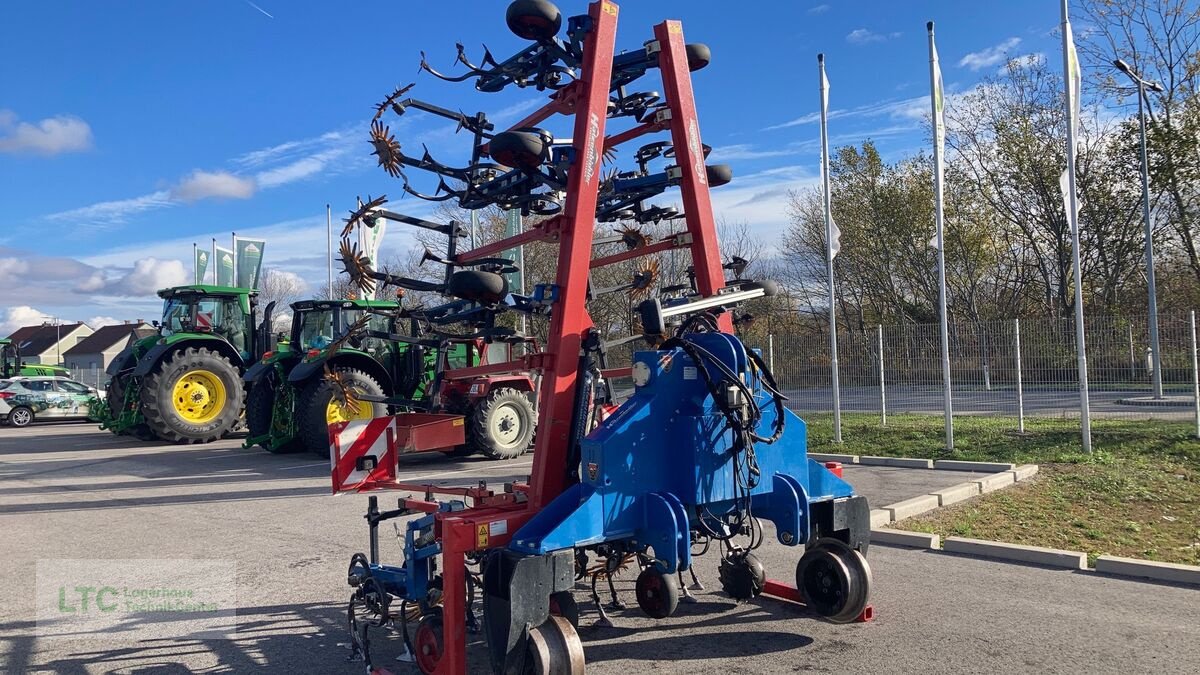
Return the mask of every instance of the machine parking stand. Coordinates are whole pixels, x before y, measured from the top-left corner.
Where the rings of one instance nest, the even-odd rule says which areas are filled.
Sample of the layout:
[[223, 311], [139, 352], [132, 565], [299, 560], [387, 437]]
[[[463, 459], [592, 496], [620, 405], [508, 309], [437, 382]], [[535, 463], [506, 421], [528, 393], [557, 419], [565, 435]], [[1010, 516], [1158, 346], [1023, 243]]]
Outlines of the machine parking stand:
[[[472, 82], [481, 93], [514, 87], [549, 92], [547, 104], [499, 134], [485, 115], [453, 112], [408, 96], [412, 85], [393, 92], [377, 107], [370, 138], [380, 167], [402, 181], [405, 193], [470, 209], [492, 206], [544, 217], [520, 234], [460, 252], [454, 235], [445, 257], [426, 254], [447, 267], [443, 283], [382, 276], [349, 244], [342, 245], [347, 271], [356, 283], [370, 279], [448, 296], [446, 304], [428, 310], [441, 324], [466, 323], [484, 341], [503, 337], [496, 316], [511, 310], [548, 323], [543, 351], [470, 371], [498, 373], [521, 367], [538, 374], [536, 441], [529, 483], [449, 488], [398, 481], [399, 437], [413, 431], [397, 418], [373, 420], [375, 435], [354, 441], [348, 425], [334, 425], [334, 492], [400, 491], [396, 510], [381, 511], [373, 493], [368, 511], [369, 553], [354, 556], [347, 576], [353, 591], [347, 614], [356, 654], [372, 669], [368, 632], [383, 625], [399, 629], [422, 673], [465, 673], [468, 628], [481, 625], [493, 673], [583, 673], [585, 664], [572, 588], [590, 577], [594, 602], [602, 577], [619, 606], [611, 577], [636, 566], [636, 604], [651, 618], [669, 618], [685, 595], [682, 574], [693, 571], [694, 557], [716, 550], [722, 591], [742, 601], [769, 594], [803, 602], [826, 620], [847, 623], [870, 613], [869, 506], [838, 474], [807, 456], [806, 423], [788, 409], [765, 361], [734, 334], [737, 307], [776, 292], [775, 283], [740, 279], [747, 262], [721, 260], [709, 191], [732, 179], [728, 167], [706, 165], [690, 77], [713, 58], [705, 45], [687, 45], [679, 21], [658, 23], [641, 50], [614, 54], [619, 8], [607, 0], [592, 2], [586, 14], [566, 18], [547, 0], [516, 0], [505, 14], [509, 28], [528, 45], [506, 60], [486, 51], [476, 64], [458, 48], [465, 74], [438, 73], [422, 57], [422, 68], [445, 81]], [[383, 118], [415, 111], [450, 118], [474, 138], [470, 160], [462, 166], [406, 154]], [[621, 367], [610, 366], [607, 346], [587, 312], [591, 298], [619, 290], [647, 300], [635, 305], [646, 348]], [[558, 245], [554, 281], [521, 296], [500, 285], [505, 251], [535, 240]], [[676, 249], [690, 251], [692, 264], [685, 284], [662, 287], [652, 264], [615, 289], [591, 288], [591, 270]], [[771, 580], [754, 551], [768, 540], [768, 522], [779, 545], [799, 548], [793, 585]], [[378, 524], [393, 518], [408, 518], [402, 530], [403, 562], [385, 565], [379, 555]], [[670, 135], [634, 151], [637, 166], [602, 175], [602, 159], [624, 143], [663, 131]], [[539, 125], [557, 114], [574, 118], [570, 141], [557, 139]], [[652, 242], [637, 226], [682, 221], [686, 227]], [[636, 389], [617, 406], [609, 384], [614, 377], [631, 377]], [[677, 187], [681, 209], [647, 204], [648, 199]], [[662, 92], [630, 89], [657, 69]], [[596, 222], [621, 222], [616, 237], [594, 237]], [[404, 171], [432, 174], [432, 188], [418, 188]], [[453, 234], [456, 224], [421, 223], [414, 225]]]

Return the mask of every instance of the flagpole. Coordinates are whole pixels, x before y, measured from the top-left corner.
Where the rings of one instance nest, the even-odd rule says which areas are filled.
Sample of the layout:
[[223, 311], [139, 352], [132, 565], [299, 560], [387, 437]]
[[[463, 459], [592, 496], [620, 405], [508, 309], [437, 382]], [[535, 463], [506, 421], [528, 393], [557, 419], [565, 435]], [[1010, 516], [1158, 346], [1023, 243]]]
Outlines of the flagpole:
[[1072, 237], [1072, 255], [1075, 309], [1075, 324], [1080, 403], [1082, 444], [1085, 452], [1091, 454], [1090, 408], [1088, 384], [1080, 256], [1080, 237], [1079, 232], [1075, 164], [1077, 114], [1080, 80], [1078, 60], [1075, 52], [1068, 14], [1068, 0], [1061, 0], [1064, 72], [1064, 82], [1066, 93], [1067, 135], [1067, 192], [1065, 204]]
[[931, 20], [927, 24], [930, 58], [931, 102], [934, 136], [934, 156], [935, 219], [939, 288], [940, 344], [943, 383], [945, 444], [947, 450], [954, 450], [952, 390], [948, 339], [948, 323], [944, 236], [943, 181], [944, 125], [943, 111], [944, 97], [934, 36], [934, 24]]
[[327, 210], [327, 289], [328, 299], [333, 299], [333, 258], [331, 208], [328, 202], [326, 206]]
[[236, 232], [231, 232], [231, 243], [232, 245], [231, 252], [233, 263], [233, 284], [236, 288], [238, 284], [237, 249], [237, 239]]
[[212, 254], [210, 260], [210, 265], [213, 269], [213, 285], [217, 285], [218, 277], [217, 267], [219, 263], [216, 254], [216, 238], [212, 237]]
[[198, 246], [194, 241], [193, 246], [193, 255], [192, 259], [193, 265], [193, 279], [196, 284], [202, 283], [202, 280], [197, 278], [198, 277], [197, 256]]
[[831, 196], [827, 123], [828, 86], [825, 74], [823, 53], [817, 55], [820, 80], [820, 127], [822, 154], [823, 200], [826, 235], [826, 250], [829, 297], [829, 313], [831, 360], [831, 376], [833, 403], [833, 443], [842, 443], [841, 416], [835, 299], [834, 270], [834, 250], [833, 221], [831, 211]]

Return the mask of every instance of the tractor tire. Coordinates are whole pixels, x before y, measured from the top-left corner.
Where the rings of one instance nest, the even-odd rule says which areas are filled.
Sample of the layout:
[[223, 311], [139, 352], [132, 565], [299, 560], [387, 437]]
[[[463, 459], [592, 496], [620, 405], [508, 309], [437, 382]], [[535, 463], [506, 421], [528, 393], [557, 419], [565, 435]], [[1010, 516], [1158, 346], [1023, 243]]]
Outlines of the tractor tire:
[[525, 393], [515, 389], [502, 387], [493, 390], [484, 398], [473, 405], [468, 432], [468, 442], [490, 459], [511, 459], [519, 456], [528, 450], [532, 441], [537, 420], [533, 405]]
[[[265, 435], [271, 432], [274, 417], [275, 391], [271, 378], [264, 378], [258, 380], [251, 386], [246, 399], [245, 417], [249, 437], [253, 438]], [[298, 439], [294, 438], [287, 443], [274, 447], [265, 442], [258, 445], [272, 454], [285, 454], [297, 452], [304, 448]]]
[[229, 359], [217, 352], [204, 347], [186, 347], [163, 359], [151, 373], [143, 378], [141, 394], [143, 416], [149, 429], [161, 440], [181, 444], [206, 443], [221, 439], [239, 420], [244, 400], [244, 392], [240, 371]]
[[[387, 415], [387, 406], [380, 403], [359, 402], [359, 408], [356, 413], [338, 405], [333, 398], [334, 385], [326, 381], [324, 377], [317, 377], [306, 385], [299, 398], [297, 406], [299, 438], [301, 445], [315, 455], [326, 458], [330, 457], [330, 446], [328, 428], [330, 422], [370, 419]], [[382, 396], [386, 395], [381, 384], [370, 375], [360, 370], [346, 367], [334, 368], [349, 388], [360, 393]]]

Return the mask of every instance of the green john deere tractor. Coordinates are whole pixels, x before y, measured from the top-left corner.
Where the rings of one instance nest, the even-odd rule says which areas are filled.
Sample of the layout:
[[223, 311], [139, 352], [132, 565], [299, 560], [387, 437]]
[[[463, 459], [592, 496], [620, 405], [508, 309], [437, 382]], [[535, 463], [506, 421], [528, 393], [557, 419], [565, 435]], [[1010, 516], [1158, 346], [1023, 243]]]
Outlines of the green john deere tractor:
[[44, 364], [27, 364], [22, 361], [18, 345], [14, 344], [10, 339], [0, 339], [0, 379], [21, 376], [60, 376], [69, 377], [70, 373], [67, 369], [59, 366]]
[[290, 336], [246, 371], [244, 378], [247, 388], [246, 419], [249, 435], [243, 447], [260, 446], [274, 454], [307, 450], [325, 457], [329, 451], [327, 424], [357, 419], [370, 419], [388, 414], [386, 404], [363, 402], [349, 406], [333, 392], [336, 385], [325, 376], [328, 371], [353, 393], [420, 400], [436, 366], [436, 355], [419, 345], [380, 339], [367, 333], [394, 333], [393, 319], [373, 311], [393, 311], [399, 308], [398, 302], [377, 300], [308, 300], [292, 304], [293, 318]]
[[230, 432], [240, 421], [244, 399], [242, 376], [246, 364], [256, 362], [259, 355], [269, 347], [272, 304], [267, 307], [260, 330], [256, 330], [257, 293], [248, 289], [207, 285], [191, 285], [160, 290], [158, 294], [165, 302], [158, 334], [142, 339], [123, 350], [108, 368], [107, 405], [101, 427], [116, 433], [180, 443], [201, 443], [215, 441]]

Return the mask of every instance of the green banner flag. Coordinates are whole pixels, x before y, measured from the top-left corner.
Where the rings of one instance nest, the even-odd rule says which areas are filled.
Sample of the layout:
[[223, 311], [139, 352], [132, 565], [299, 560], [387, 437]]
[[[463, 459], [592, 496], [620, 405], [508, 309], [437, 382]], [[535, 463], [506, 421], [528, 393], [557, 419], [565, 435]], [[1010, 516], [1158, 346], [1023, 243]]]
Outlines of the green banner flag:
[[194, 283], [199, 284], [203, 284], [207, 271], [210, 255], [208, 250], [196, 248], [195, 252], [194, 269]]
[[234, 286], [234, 253], [229, 249], [219, 246], [214, 246], [216, 258], [215, 263], [215, 283], [219, 286]]
[[[524, 294], [524, 250], [523, 245], [505, 251], [501, 256], [514, 261], [517, 271], [506, 275], [510, 292], [518, 294]], [[509, 209], [506, 214], [505, 238], [511, 237], [523, 232], [523, 223], [520, 209]]]
[[259, 284], [263, 252], [265, 245], [264, 240], [256, 240], [239, 238], [235, 240], [236, 254], [236, 285], [241, 288], [252, 289], [257, 289]]

